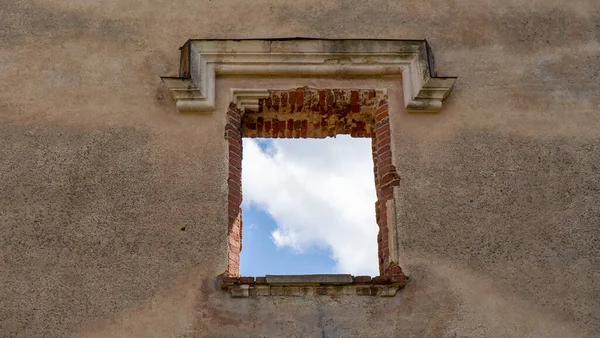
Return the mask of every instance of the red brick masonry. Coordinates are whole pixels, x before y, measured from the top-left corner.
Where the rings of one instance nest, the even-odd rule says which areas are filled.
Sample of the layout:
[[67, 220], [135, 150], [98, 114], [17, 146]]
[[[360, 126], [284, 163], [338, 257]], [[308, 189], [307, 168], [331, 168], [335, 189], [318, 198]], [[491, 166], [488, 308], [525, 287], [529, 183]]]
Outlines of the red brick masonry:
[[[354, 137], [372, 137], [372, 144], [376, 191], [378, 200], [375, 205], [377, 223], [379, 227], [378, 244], [380, 276], [374, 278], [384, 282], [386, 277], [402, 276], [402, 271], [397, 264], [389, 264], [389, 245], [386, 202], [393, 198], [393, 186], [398, 185], [400, 180], [395, 168], [392, 164], [391, 139], [387, 97], [376, 94], [375, 90], [354, 89], [331, 89], [323, 90], [304, 87], [291, 90], [271, 90], [268, 98], [259, 100], [259, 107], [257, 111], [248, 110], [242, 111], [232, 103], [228, 109], [225, 133], [229, 148], [228, 205], [228, 267], [225, 276], [239, 276], [239, 258], [242, 247], [242, 219], [241, 212], [242, 192], [241, 187], [242, 137], [261, 138], [319, 138], [332, 137], [339, 134], [348, 134]], [[355, 283], [360, 283], [368, 277], [354, 277]]]

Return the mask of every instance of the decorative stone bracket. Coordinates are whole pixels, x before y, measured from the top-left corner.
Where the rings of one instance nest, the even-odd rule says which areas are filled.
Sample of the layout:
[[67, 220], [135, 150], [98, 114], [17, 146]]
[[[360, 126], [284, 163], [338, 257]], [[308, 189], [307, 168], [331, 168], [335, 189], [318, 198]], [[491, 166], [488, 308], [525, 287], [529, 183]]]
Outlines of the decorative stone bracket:
[[298, 296], [331, 295], [339, 296], [348, 295], [393, 297], [399, 289], [403, 288], [407, 279], [402, 273], [395, 275], [389, 275], [373, 277], [367, 276], [360, 276], [354, 277], [348, 274], [304, 275], [268, 275], [264, 277], [225, 277], [220, 280], [221, 289], [229, 292], [233, 298], [242, 298], [268, 296]]
[[[277, 77], [362, 78], [376, 78], [390, 76], [401, 76], [406, 111], [413, 113], [432, 113], [441, 111], [443, 101], [449, 94], [455, 82], [456, 77], [436, 77], [434, 61], [430, 48], [425, 40], [332, 40], [310, 39], [276, 39], [272, 40], [190, 40], [181, 48], [180, 77], [162, 77], [181, 113], [209, 113], [215, 111], [215, 81], [217, 76], [232, 76], [268, 78]], [[268, 97], [268, 90], [232, 89], [232, 96], [239, 108], [256, 107], [259, 98]]]

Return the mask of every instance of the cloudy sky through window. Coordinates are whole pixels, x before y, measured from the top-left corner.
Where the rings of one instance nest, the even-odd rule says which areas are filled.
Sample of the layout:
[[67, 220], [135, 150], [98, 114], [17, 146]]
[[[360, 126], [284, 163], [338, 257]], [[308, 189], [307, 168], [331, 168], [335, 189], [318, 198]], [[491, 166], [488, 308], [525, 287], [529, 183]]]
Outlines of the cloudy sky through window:
[[350, 273], [356, 275], [377, 275], [377, 229], [374, 205], [376, 201], [370, 139], [360, 139], [342, 135], [336, 138], [318, 139], [244, 139], [243, 150], [243, 249], [241, 255], [241, 275], [324, 273]]

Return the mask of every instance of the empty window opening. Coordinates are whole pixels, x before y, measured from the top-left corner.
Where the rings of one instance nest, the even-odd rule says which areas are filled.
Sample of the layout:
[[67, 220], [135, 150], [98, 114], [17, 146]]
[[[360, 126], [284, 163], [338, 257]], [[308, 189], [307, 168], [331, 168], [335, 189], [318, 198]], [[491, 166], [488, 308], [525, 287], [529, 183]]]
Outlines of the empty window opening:
[[[341, 89], [323, 90], [304, 87], [291, 90], [271, 90], [268, 98], [258, 100], [258, 106], [241, 109], [233, 102], [229, 107], [224, 135], [228, 145], [229, 159], [228, 192], [228, 262], [225, 276], [239, 276], [243, 233], [242, 220], [243, 206], [247, 211], [245, 223], [249, 231], [268, 233], [269, 242], [262, 242], [263, 246], [273, 243], [276, 247], [299, 254], [305, 252], [329, 257], [318, 264], [311, 264], [315, 259], [307, 256], [305, 264], [284, 263], [287, 273], [316, 272], [363, 274], [391, 275], [402, 274], [398, 262], [397, 238], [393, 187], [399, 184], [399, 177], [392, 162], [391, 137], [387, 99], [384, 92], [361, 89]], [[244, 259], [254, 261], [243, 274], [284, 273], [275, 269], [269, 270], [269, 263], [251, 252]], [[242, 175], [244, 180], [246, 202], [242, 204]], [[257, 264], [262, 265], [262, 271], [249, 270]], [[244, 145], [247, 149], [243, 166], [242, 161]], [[373, 208], [377, 227], [373, 230]], [[377, 246], [377, 260], [371, 250]], [[283, 256], [282, 252], [274, 251], [271, 255]], [[370, 145], [371, 157], [366, 156]], [[376, 231], [376, 240], [371, 239]]]
[[376, 196], [373, 169], [371, 138], [353, 138], [348, 135], [339, 135], [335, 138], [315, 139], [243, 139], [242, 181], [243, 249], [240, 254], [240, 274], [244, 276], [255, 276], [274, 274], [346, 273], [356, 275], [378, 275], [377, 235], [378, 231], [375, 215]]

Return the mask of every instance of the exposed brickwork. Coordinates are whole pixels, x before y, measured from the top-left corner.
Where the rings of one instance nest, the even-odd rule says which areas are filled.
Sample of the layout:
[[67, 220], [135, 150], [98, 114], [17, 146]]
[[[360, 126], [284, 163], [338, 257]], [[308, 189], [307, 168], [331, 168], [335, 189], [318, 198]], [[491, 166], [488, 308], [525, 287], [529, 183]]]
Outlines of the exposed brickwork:
[[227, 115], [227, 121], [225, 129], [225, 137], [228, 142], [229, 162], [228, 189], [228, 266], [226, 274], [230, 276], [239, 276], [239, 266], [240, 254], [242, 247], [242, 214], [240, 205], [242, 201], [241, 179], [242, 171], [242, 153], [241, 112], [232, 104], [229, 108]]
[[378, 106], [374, 113], [375, 121], [375, 131], [372, 137], [372, 146], [374, 167], [374, 171], [377, 199], [375, 206], [377, 223], [379, 227], [378, 241], [379, 267], [380, 274], [385, 275], [396, 273], [403, 273], [396, 264], [389, 264], [389, 249], [388, 226], [395, 226], [387, 224], [388, 219], [386, 203], [393, 198], [393, 186], [398, 185], [400, 180], [395, 167], [392, 163], [391, 141], [391, 136], [388, 107], [387, 101], [381, 100]]
[[[371, 137], [377, 198], [375, 206], [377, 223], [379, 227], [378, 241], [379, 261], [379, 270], [381, 275], [403, 275], [400, 267], [395, 263], [390, 264], [388, 229], [388, 219], [386, 203], [393, 198], [393, 186], [398, 185], [400, 179], [392, 163], [391, 136], [387, 99], [377, 96], [375, 90], [362, 90], [342, 89], [320, 90], [305, 87], [291, 90], [271, 90], [268, 98], [260, 99], [257, 111], [246, 110], [244, 113], [231, 104], [228, 111], [224, 137], [228, 140], [229, 154], [229, 175], [228, 179], [229, 197], [229, 247], [228, 254], [229, 263], [226, 276], [239, 276], [239, 255], [241, 248], [242, 221], [240, 205], [242, 200], [241, 181], [242, 137], [281, 138], [322, 138], [339, 134], [348, 134], [354, 137]], [[366, 278], [360, 277], [358, 283], [369, 283]]]
[[355, 277], [354, 278], [354, 283], [357, 284], [370, 284], [372, 279], [371, 276], [357, 276]]
[[354, 137], [369, 137], [373, 134], [374, 124], [373, 110], [378, 102], [374, 90], [317, 90], [304, 87], [293, 90], [278, 90], [270, 91], [270, 97], [259, 101], [259, 109], [255, 111], [246, 111], [243, 117], [243, 137], [282, 138], [317, 138], [332, 137], [339, 134], [348, 134]]

